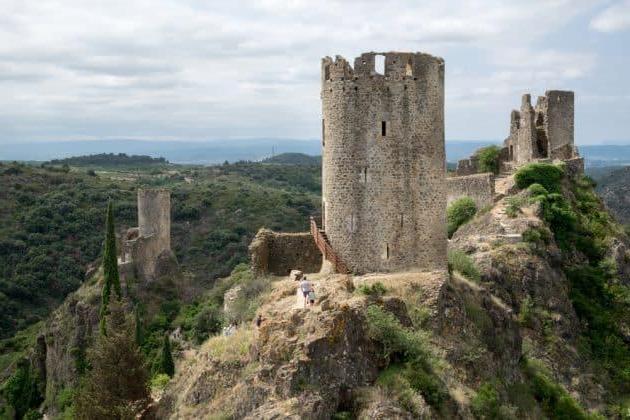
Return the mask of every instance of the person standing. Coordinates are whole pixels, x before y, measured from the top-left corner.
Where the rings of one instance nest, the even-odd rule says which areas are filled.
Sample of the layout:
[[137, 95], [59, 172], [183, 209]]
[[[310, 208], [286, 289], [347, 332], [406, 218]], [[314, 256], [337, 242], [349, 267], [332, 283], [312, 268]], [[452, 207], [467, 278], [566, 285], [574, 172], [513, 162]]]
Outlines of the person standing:
[[311, 284], [305, 276], [300, 283], [300, 289], [302, 293], [304, 300], [304, 307], [306, 307], [308, 302], [308, 297], [309, 293], [312, 289], [312, 285]]

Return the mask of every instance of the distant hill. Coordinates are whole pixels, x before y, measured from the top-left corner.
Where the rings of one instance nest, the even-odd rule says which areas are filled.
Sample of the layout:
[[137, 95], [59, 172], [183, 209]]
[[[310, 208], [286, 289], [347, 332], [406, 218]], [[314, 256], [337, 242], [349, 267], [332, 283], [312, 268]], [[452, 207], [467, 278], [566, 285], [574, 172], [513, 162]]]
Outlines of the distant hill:
[[313, 156], [301, 153], [283, 153], [263, 160], [262, 163], [284, 164], [293, 165], [321, 165], [321, 156]]
[[77, 156], [61, 159], [52, 159], [49, 164], [56, 165], [85, 166], [118, 166], [141, 165], [168, 164], [169, 162], [164, 157], [155, 158], [145, 155], [128, 155], [124, 153], [120, 153], [116, 154], [112, 153], [104, 153], [100, 154], [96, 154], [83, 156]]
[[625, 224], [630, 224], [630, 166], [626, 166], [621, 168], [613, 170], [609, 174], [602, 176], [597, 179], [598, 184], [596, 190], [606, 205], [619, 222]]
[[[279, 154], [290, 153], [298, 153], [313, 156], [321, 154], [321, 142], [317, 139], [280, 139], [258, 138], [256, 139], [225, 139], [194, 142], [189, 141], [108, 140], [2, 144], [0, 148], [0, 161], [48, 161], [54, 159], [62, 159], [75, 156], [109, 153], [124, 153], [128, 155], [143, 155], [155, 158], [163, 157], [173, 163], [209, 165], [217, 163], [243, 161], [260, 161], [271, 156], [272, 150]], [[624, 165], [630, 164], [630, 145], [589, 145], [579, 146], [580, 152], [585, 158], [587, 167], [599, 166]], [[448, 140], [446, 144], [446, 161], [453, 163], [472, 154], [475, 150], [488, 145], [501, 143], [493, 140], [483, 141]]]

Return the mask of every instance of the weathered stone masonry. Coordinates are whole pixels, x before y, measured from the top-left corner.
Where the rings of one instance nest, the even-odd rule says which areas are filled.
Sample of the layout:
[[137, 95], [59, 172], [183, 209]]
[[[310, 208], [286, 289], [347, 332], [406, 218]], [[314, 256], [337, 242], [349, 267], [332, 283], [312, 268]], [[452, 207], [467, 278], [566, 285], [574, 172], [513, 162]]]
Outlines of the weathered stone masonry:
[[[519, 166], [529, 162], [544, 159], [566, 161], [580, 159], [577, 149], [574, 144], [574, 93], [570, 91], [549, 90], [542, 96], [538, 97], [535, 108], [531, 103], [531, 95], [526, 94], [522, 97], [520, 110], [512, 110], [510, 117], [510, 134], [506, 139], [499, 159], [501, 163], [501, 171], [508, 172]], [[476, 157], [474, 155], [468, 159], [459, 160], [457, 170], [457, 175], [467, 175], [478, 172]]]
[[471, 197], [475, 202], [477, 209], [481, 209], [494, 203], [495, 184], [493, 174], [489, 173], [484, 173], [465, 176], [447, 177], [447, 204], [461, 197]]
[[319, 272], [322, 264], [322, 256], [314, 241], [310, 232], [296, 233], [279, 233], [264, 228], [259, 230], [249, 247], [252, 270], [256, 273], [261, 274], [288, 275], [293, 268], [307, 273]]
[[131, 274], [143, 280], [150, 281], [156, 278], [159, 274], [159, 266], [160, 260], [174, 259], [170, 242], [170, 208], [170, 191], [162, 189], [138, 189], [138, 222], [139, 226], [128, 230], [123, 241], [119, 268], [123, 276]]
[[[323, 225], [331, 245], [347, 266], [355, 273], [380, 272], [415, 269], [444, 269], [446, 262], [446, 244], [445, 214], [446, 202], [444, 133], [444, 60], [425, 53], [366, 53], [355, 59], [354, 67], [338, 55], [334, 61], [328, 57], [322, 59], [322, 171]], [[384, 74], [376, 73], [375, 62], [379, 56], [384, 56]]]

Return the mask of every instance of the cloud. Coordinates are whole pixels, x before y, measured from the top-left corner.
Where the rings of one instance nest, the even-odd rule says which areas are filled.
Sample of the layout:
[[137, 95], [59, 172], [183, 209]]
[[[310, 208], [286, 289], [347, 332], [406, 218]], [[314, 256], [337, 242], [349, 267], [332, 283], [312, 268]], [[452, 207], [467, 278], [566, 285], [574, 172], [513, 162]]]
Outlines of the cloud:
[[322, 56], [340, 54], [351, 60], [363, 51], [413, 50], [424, 51], [447, 58], [447, 105], [474, 114], [475, 107], [505, 104], [515, 92], [548, 83], [564, 85], [588, 76], [594, 70], [595, 55], [580, 44], [569, 49], [546, 46], [547, 39], [601, 2], [597, 0], [532, 0], [526, 3], [495, 0], [455, 0], [436, 2], [405, 0], [382, 1], [336, 0], [256, 0], [232, 2], [210, 2], [199, 0], [111, 0], [103, 3], [80, 0], [40, 0], [33, 2], [4, 0], [0, 24], [0, 108], [4, 123], [0, 125], [0, 141], [40, 138], [123, 135], [125, 130], [137, 136], [213, 138], [249, 136], [315, 137], [319, 136], [319, 61]]
[[590, 25], [591, 28], [597, 31], [608, 33], [630, 29], [630, 0], [616, 1], [614, 4], [606, 8], [591, 20]]

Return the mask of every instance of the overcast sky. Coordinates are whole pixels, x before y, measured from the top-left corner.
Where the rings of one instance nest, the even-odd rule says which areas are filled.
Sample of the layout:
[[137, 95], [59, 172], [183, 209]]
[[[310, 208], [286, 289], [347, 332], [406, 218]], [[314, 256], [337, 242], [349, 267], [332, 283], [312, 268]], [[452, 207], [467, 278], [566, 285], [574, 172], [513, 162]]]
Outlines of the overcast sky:
[[507, 135], [510, 110], [519, 106], [521, 93], [543, 94], [545, 89], [568, 89], [576, 91], [576, 143], [630, 143], [630, 1], [566, 0], [487, 1], [265, 0], [250, 1], [136, 0], [0, 0], [0, 142], [7, 143], [47, 140], [122, 138], [200, 140], [251, 137], [318, 138], [320, 125], [319, 73], [321, 56], [340, 54], [351, 60], [364, 51], [421, 51], [444, 57], [446, 64], [446, 140], [501, 140]]

